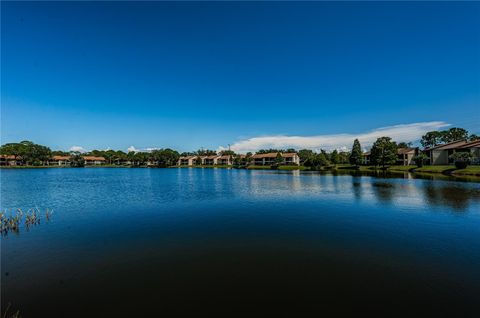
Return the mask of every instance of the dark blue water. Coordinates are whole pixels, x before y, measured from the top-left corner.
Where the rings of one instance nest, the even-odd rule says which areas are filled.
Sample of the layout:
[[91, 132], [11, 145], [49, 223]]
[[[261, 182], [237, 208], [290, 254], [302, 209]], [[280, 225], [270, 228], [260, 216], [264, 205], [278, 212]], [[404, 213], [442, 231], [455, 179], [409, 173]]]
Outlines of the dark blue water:
[[281, 172], [214, 169], [118, 169], [98, 168], [72, 169], [47, 169], [1, 170], [1, 208], [25, 208], [34, 207], [54, 209], [52, 220], [1, 238], [1, 297], [3, 310], [8, 302], [25, 317], [116, 317], [198, 315], [206, 313], [224, 316], [252, 316], [357, 315], [362, 312], [386, 315], [447, 315], [479, 317], [480, 309], [480, 183], [414, 179], [341, 176]]

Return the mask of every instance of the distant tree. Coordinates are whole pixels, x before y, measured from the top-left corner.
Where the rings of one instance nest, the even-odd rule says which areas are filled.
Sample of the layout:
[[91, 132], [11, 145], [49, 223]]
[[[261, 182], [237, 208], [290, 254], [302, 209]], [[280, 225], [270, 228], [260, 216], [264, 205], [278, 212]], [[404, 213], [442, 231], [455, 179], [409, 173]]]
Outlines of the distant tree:
[[424, 148], [430, 148], [439, 145], [442, 141], [443, 137], [443, 133], [439, 131], [430, 131], [423, 135], [420, 142]]
[[116, 151], [115, 152], [114, 159], [116, 164], [118, 164], [122, 161], [126, 160], [127, 158], [127, 154], [124, 152], [120, 150]]
[[278, 152], [275, 158], [275, 164], [278, 165], [282, 164], [284, 162], [284, 158], [283, 158], [281, 153], [279, 152]]
[[371, 149], [371, 153], [370, 157], [373, 164], [377, 166], [381, 166], [384, 168], [388, 165], [392, 165], [396, 163], [397, 157], [397, 147], [396, 143], [392, 141], [390, 137], [381, 137], [376, 140]]
[[303, 163], [309, 158], [315, 155], [313, 151], [308, 149], [303, 149], [298, 151], [298, 155], [300, 159], [300, 162]]
[[105, 151], [101, 150], [93, 150], [89, 152], [86, 155], [102, 157], [106, 158], [108, 161], [107, 157], [108, 157], [105, 153]]
[[469, 141], [473, 141], [478, 140], [480, 139], [480, 136], [479, 136], [475, 134], [471, 134], [468, 139]]
[[195, 164], [197, 165], [201, 165], [202, 163], [202, 161], [201, 156], [197, 156], [197, 158], [195, 160]]
[[72, 167], [84, 167], [85, 163], [85, 161], [81, 153], [77, 151], [74, 151], [70, 153], [70, 159], [69, 159], [71, 168]]
[[235, 152], [231, 150], [222, 150], [221, 152], [220, 150], [220, 155], [235, 155]]
[[51, 154], [53, 156], [69, 156], [70, 154], [69, 152], [57, 150], [56, 151], [52, 151]]
[[251, 152], [247, 152], [246, 155], [245, 160], [247, 165], [251, 164], [252, 160], [253, 162], [253, 157], [252, 159], [253, 154]]
[[0, 146], [0, 153], [6, 155], [13, 155], [18, 160], [27, 165], [39, 165], [44, 164], [51, 158], [52, 154], [51, 150], [47, 147], [42, 145], [36, 144], [30, 141], [23, 141], [19, 143], [10, 143]]
[[113, 150], [105, 150], [107, 151], [103, 151], [103, 156], [106, 160], [108, 164], [112, 164], [116, 157], [116, 152]]
[[455, 142], [453, 141], [463, 140], [467, 140], [468, 138], [468, 131], [462, 128], [453, 127], [455, 128], [450, 128], [449, 130], [442, 132], [442, 135], [441, 139], [444, 143]]
[[327, 156], [327, 153], [323, 150], [321, 150], [321, 151], [316, 157], [317, 166], [327, 166], [329, 164], [329, 160]]
[[421, 153], [414, 157], [413, 156], [413, 160], [417, 166], [418, 167], [422, 167], [429, 158], [423, 153]]
[[150, 154], [145, 152], [135, 152], [133, 158], [133, 166], [142, 166], [146, 164], [149, 158]]
[[304, 163], [304, 166], [312, 168], [310, 169], [312, 170], [316, 170], [320, 169], [320, 167], [328, 165], [328, 161], [326, 157], [324, 152], [321, 151], [319, 154], [315, 153], [311, 156], [306, 159]]
[[178, 152], [174, 150], [167, 148], [163, 149], [153, 150], [150, 155], [150, 160], [154, 162], [157, 166], [161, 167], [165, 167], [174, 166], [177, 162], [180, 156]]
[[135, 166], [135, 152], [133, 151], [129, 151], [126, 156], [126, 158], [130, 163], [133, 166]]
[[330, 158], [331, 163], [335, 165], [339, 163], [340, 161], [340, 159], [339, 154], [337, 150], [335, 150], [331, 153]]
[[296, 150], [293, 148], [289, 148], [284, 151], [287, 153], [296, 153]]
[[216, 151], [207, 149], [202, 149], [198, 150], [195, 154], [195, 155], [200, 156], [205, 156], [216, 155], [217, 153]]
[[359, 166], [362, 162], [362, 151], [360, 143], [358, 139], [355, 139], [352, 147], [352, 151], [351, 151], [349, 160], [351, 165]]
[[342, 151], [340, 152], [339, 153], [339, 163], [344, 164], [350, 163], [349, 162], [350, 153], [346, 151]]
[[275, 153], [281, 152], [282, 153], [286, 151], [279, 149], [261, 149], [256, 152], [258, 154]]
[[322, 153], [328, 163], [326, 164], [330, 163], [331, 159], [330, 156], [331, 155], [324, 150], [322, 148], [320, 152]]
[[9, 143], [2, 145], [0, 148], [0, 154], [5, 155], [11, 155], [15, 156], [16, 159], [20, 158], [20, 156], [23, 152], [22, 145], [19, 143]]
[[244, 161], [241, 156], [237, 155], [233, 156], [233, 165], [238, 166], [244, 165], [244, 164], [243, 160]]
[[402, 142], [398, 143], [397, 147], [400, 148], [409, 148], [413, 145], [412, 144], [411, 142], [406, 143], [408, 142]]

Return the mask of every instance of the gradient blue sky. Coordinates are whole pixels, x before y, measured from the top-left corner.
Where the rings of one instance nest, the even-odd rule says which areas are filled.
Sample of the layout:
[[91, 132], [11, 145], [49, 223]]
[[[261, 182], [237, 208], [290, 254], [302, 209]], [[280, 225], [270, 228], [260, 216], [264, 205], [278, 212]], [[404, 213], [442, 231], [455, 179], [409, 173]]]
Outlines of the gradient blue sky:
[[[351, 137], [375, 131], [380, 127], [434, 121], [462, 127], [479, 133], [480, 114], [480, 3], [379, 3], [312, 2], [300, 3], [242, 3], [220, 2], [207, 3], [123, 2], [88, 3], [54, 2], [1, 2], [1, 125], [2, 143], [28, 139], [60, 150], [80, 145], [86, 149], [170, 147], [184, 151], [238, 144], [247, 139], [261, 136], [274, 139], [278, 136], [316, 136], [346, 134]], [[412, 139], [418, 138], [418, 132], [410, 126], [401, 126]]]

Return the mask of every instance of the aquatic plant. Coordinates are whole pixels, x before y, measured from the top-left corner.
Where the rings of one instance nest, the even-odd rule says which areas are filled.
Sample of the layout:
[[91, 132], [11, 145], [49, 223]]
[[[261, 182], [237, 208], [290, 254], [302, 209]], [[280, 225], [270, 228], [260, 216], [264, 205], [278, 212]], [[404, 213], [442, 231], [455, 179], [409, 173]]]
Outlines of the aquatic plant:
[[[41, 214], [40, 208], [36, 207], [28, 209], [25, 214], [21, 208], [13, 209], [6, 209], [0, 213], [0, 232], [1, 236], [6, 236], [10, 232], [18, 234], [20, 230], [20, 226], [24, 218], [24, 224], [27, 230], [32, 226], [40, 224], [41, 218]], [[47, 208], [45, 211], [45, 216], [46, 222], [50, 220], [53, 214], [53, 210]]]
[[10, 304], [9, 302], [5, 310], [5, 311], [2, 316], [2, 318], [20, 318], [20, 311], [18, 310], [15, 312], [11, 314], [8, 314], [9, 310], [11, 306], [11, 302]]

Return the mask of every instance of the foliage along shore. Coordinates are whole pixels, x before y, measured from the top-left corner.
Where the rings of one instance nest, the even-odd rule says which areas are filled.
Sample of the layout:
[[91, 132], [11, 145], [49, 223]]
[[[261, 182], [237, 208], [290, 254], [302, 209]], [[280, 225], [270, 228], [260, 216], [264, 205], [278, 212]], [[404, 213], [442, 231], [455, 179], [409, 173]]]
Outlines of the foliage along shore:
[[[333, 166], [327, 166], [317, 170], [324, 171], [334, 171], [338, 170], [349, 171], [372, 172], [384, 171], [389, 172], [403, 172], [418, 173], [441, 174], [454, 177], [459, 176], [473, 176], [480, 177], [480, 166], [469, 166], [464, 169], [457, 169], [454, 165], [430, 166], [426, 166], [420, 167], [411, 165], [409, 166], [390, 166], [385, 169], [377, 166], [353, 166], [349, 164], [340, 164]], [[257, 166], [253, 165], [244, 167], [240, 167], [223, 165], [205, 165], [183, 166], [157, 167], [148, 166], [144, 165], [140, 166], [120, 165], [97, 165], [95, 166], [87, 166], [84, 168], [197, 168], [210, 169], [214, 168], [221, 169], [236, 169], [259, 170], [272, 170], [291, 171], [295, 170], [306, 171], [318, 171], [304, 166], [291, 166], [285, 165], [272, 169], [272, 166]], [[0, 166], [0, 169], [39, 169], [62, 168], [71, 168], [68, 166]]]
[[[237, 154], [230, 150], [218, 151], [201, 149], [195, 152], [188, 152], [180, 153], [175, 150], [167, 148], [153, 150], [149, 152], [137, 152], [131, 151], [127, 153], [119, 150], [93, 150], [86, 153], [58, 151], [53, 151], [48, 147], [36, 144], [30, 141], [24, 141], [17, 143], [8, 143], [0, 146], [0, 157], [3, 168], [21, 168], [98, 167], [166, 167], [178, 166], [181, 157], [194, 156], [193, 167], [212, 168], [236, 168], [259, 169], [296, 170], [314, 170], [312, 171], [347, 169], [359, 171], [379, 171], [433, 173], [441, 173], [447, 175], [470, 175], [479, 176], [479, 166], [466, 167], [472, 163], [479, 162], [478, 152], [469, 151], [455, 152], [448, 157], [456, 166], [425, 166], [429, 159], [425, 152], [418, 152], [418, 148], [411, 148], [411, 143], [393, 141], [390, 137], [384, 136], [378, 138], [373, 144], [369, 153], [363, 153], [359, 140], [355, 138], [351, 151], [341, 151], [335, 150], [328, 152], [322, 149], [315, 151], [308, 149], [260, 149], [256, 154], [276, 153], [276, 157], [268, 161], [267, 166], [258, 166], [253, 153], [249, 152], [244, 155]], [[420, 141], [422, 145], [426, 149], [442, 144], [460, 140], [478, 140], [480, 137], [461, 128], [451, 128], [444, 131], [434, 131], [426, 133]], [[213, 165], [204, 165], [203, 158], [214, 155], [228, 157], [229, 166]], [[404, 157], [399, 159], [406, 164], [416, 163], [416, 166], [398, 166], [399, 162], [398, 151], [415, 149], [416, 156], [406, 162]], [[281, 153], [296, 153], [298, 160], [293, 164], [288, 162], [282, 157]]]

